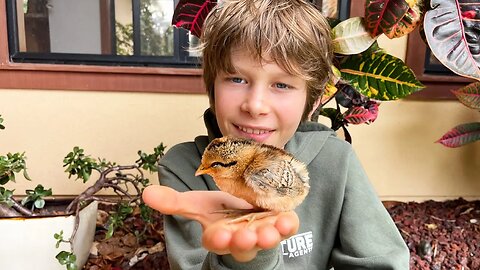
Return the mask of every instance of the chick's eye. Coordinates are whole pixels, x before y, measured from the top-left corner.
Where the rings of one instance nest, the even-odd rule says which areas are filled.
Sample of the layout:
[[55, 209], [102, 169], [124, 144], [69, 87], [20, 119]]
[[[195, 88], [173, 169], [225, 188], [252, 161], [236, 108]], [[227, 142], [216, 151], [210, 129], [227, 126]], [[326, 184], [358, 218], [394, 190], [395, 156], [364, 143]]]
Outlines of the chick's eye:
[[235, 161], [234, 161], [227, 163], [217, 162], [213, 162], [210, 166], [214, 168], [223, 167], [230, 167], [235, 165], [238, 163]]
[[211, 164], [211, 167], [216, 168], [222, 166], [222, 163], [220, 162], [215, 162]]

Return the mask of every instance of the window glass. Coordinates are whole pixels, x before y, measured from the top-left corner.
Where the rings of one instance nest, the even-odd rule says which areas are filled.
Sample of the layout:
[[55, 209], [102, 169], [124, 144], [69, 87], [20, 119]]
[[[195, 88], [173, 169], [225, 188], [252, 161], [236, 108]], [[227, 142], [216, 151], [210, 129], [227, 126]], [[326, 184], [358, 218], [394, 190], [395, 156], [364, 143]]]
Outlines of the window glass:
[[9, 46], [13, 61], [22, 62], [40, 61], [71, 62], [111, 64], [174, 65], [198, 65], [198, 55], [190, 53], [188, 49], [198, 43], [198, 39], [191, 36], [184, 29], [175, 29], [171, 24], [174, 8], [178, 1], [166, 0], [7, 0], [9, 23], [9, 32], [16, 33], [10, 36]]
[[140, 39], [141, 46], [141, 55], [168, 55], [173, 56], [174, 49], [173, 38], [173, 26], [171, 26], [171, 19], [173, 15], [174, 6], [172, 1], [168, 0], [140, 0], [140, 14], [141, 40]]
[[[171, 24], [174, 8], [180, 0], [6, 0], [7, 4], [10, 58], [15, 62], [42, 62], [51, 63], [117, 65], [198, 66], [198, 54], [193, 50], [189, 50], [198, 44], [199, 40], [183, 29], [176, 29]], [[343, 1], [337, 0], [309, 0], [314, 4], [328, 17], [337, 18]]]

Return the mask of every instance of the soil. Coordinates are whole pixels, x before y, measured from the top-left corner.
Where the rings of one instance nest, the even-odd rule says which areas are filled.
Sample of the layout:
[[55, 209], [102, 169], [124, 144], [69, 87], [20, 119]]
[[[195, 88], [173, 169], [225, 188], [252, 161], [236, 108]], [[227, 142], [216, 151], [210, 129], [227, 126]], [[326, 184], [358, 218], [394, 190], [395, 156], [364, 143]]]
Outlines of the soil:
[[[441, 202], [431, 201], [416, 203], [383, 202], [385, 206], [391, 215], [409, 248], [411, 256], [410, 263], [410, 269], [429, 269], [433, 270], [454, 269], [473, 270], [480, 269], [480, 201], [468, 201], [460, 199]], [[106, 222], [110, 209], [104, 205], [100, 205], [99, 216], [94, 247], [87, 263], [84, 268], [90, 270], [119, 270], [138, 269], [146, 270], [169, 269], [165, 252], [162, 218], [160, 214], [155, 213], [153, 224], [146, 225], [140, 217], [140, 212], [136, 211], [125, 220], [123, 228], [115, 232], [112, 238], [105, 240]]]

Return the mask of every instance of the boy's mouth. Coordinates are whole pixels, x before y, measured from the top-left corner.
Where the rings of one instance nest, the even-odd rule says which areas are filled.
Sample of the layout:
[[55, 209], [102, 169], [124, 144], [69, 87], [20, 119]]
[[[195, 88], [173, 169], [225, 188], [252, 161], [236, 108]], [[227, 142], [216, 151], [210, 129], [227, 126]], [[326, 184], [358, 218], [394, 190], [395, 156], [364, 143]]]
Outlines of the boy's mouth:
[[237, 129], [242, 137], [244, 137], [252, 139], [256, 141], [263, 142], [271, 135], [274, 130], [262, 128], [245, 127], [243, 126], [234, 125]]
[[237, 126], [238, 129], [245, 133], [250, 134], [259, 135], [264, 134], [268, 132], [270, 132], [270, 130], [260, 129], [256, 129], [247, 127]]

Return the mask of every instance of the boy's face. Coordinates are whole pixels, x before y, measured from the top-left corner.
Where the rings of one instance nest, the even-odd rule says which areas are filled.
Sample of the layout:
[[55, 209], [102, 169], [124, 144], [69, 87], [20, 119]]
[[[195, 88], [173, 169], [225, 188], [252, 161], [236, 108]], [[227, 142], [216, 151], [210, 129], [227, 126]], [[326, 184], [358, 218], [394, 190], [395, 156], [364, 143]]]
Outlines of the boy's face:
[[219, 73], [216, 78], [214, 87], [215, 101], [215, 112], [219, 127], [223, 135], [232, 135], [237, 137], [248, 138], [277, 147], [282, 148], [293, 135], [301, 120], [305, 108], [307, 93], [306, 81], [299, 77], [287, 73], [274, 62], [260, 62], [253, 58], [244, 50], [233, 50], [231, 57], [231, 61], [236, 71], [234, 74]]

